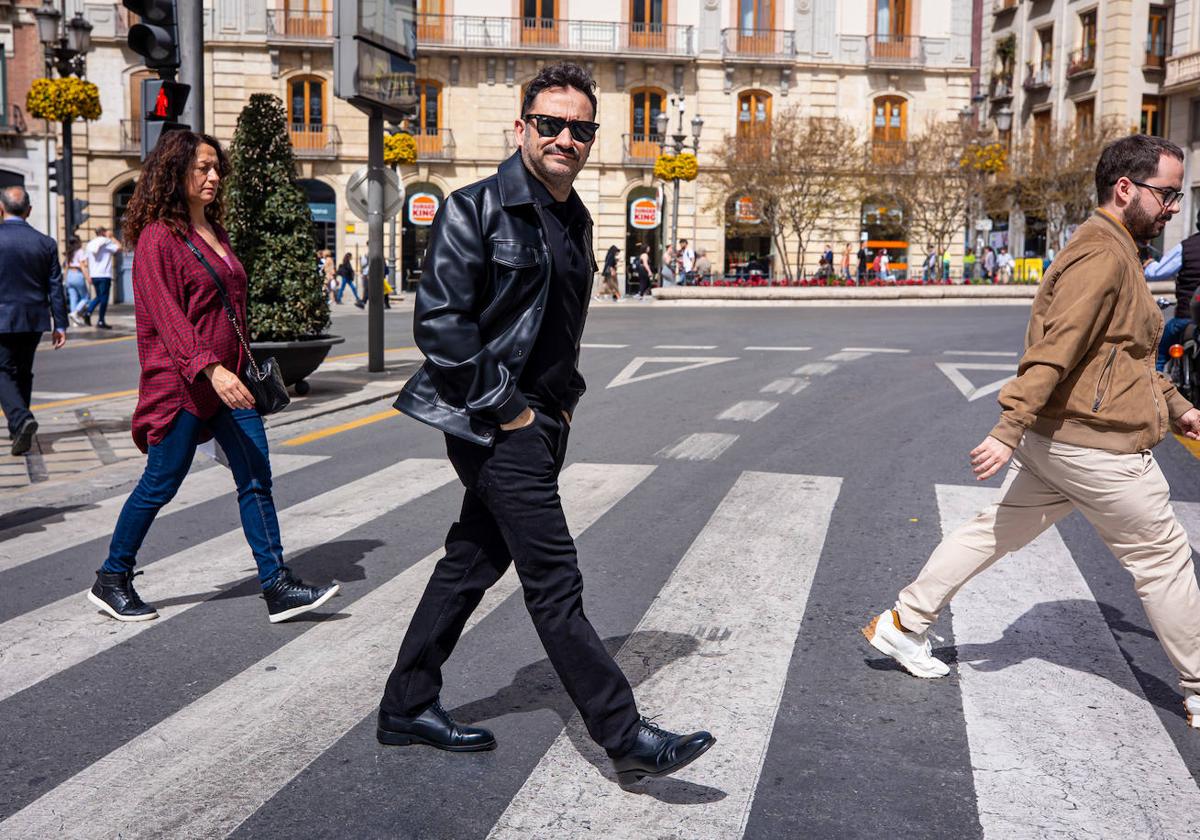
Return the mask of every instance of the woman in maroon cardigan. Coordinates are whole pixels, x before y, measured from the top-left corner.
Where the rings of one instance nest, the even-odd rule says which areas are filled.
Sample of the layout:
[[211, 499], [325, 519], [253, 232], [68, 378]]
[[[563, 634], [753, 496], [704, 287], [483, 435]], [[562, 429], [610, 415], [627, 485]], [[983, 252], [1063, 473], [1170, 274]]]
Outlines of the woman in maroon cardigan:
[[163, 136], [139, 178], [125, 220], [126, 243], [135, 249], [133, 279], [140, 374], [139, 397], [132, 424], [133, 440], [148, 457], [144, 473], [122, 509], [110, 545], [109, 553], [88, 596], [89, 601], [120, 622], [156, 619], [157, 610], [140, 599], [132, 584], [136, 555], [160, 508], [172, 499], [190, 468], [197, 444], [215, 437], [227, 456], [236, 486], [243, 529], [255, 559], [271, 623], [282, 621], [318, 607], [338, 592], [338, 586], [311, 587], [294, 578], [285, 564], [274, 503], [267, 441], [262, 419], [254, 409], [254, 400], [237, 373], [247, 364], [246, 355], [211, 274], [187, 244], [193, 244], [222, 279], [243, 334], [248, 335], [246, 324], [247, 278], [221, 225], [221, 183], [230, 166], [216, 139], [191, 131], [173, 131]]

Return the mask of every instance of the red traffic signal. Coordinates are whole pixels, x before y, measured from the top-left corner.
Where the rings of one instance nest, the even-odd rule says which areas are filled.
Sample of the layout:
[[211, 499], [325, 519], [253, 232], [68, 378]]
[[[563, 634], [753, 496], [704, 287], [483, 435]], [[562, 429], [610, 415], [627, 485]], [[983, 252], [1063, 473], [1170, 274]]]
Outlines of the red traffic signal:
[[181, 116], [190, 92], [190, 86], [177, 82], [155, 79], [142, 80], [142, 101], [146, 109], [145, 118], [153, 120], [176, 120]]

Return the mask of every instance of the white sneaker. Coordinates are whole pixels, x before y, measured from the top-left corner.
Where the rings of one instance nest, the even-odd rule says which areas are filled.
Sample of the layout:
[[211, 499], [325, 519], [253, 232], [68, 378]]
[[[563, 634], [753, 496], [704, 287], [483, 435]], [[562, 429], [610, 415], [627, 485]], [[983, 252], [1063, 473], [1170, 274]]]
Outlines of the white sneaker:
[[[949, 666], [932, 656], [928, 633], [914, 633], [902, 631], [895, 610], [887, 610], [876, 617], [861, 631], [871, 645], [900, 664], [904, 669], [914, 676], [922, 678], [939, 678], [949, 674]], [[1200, 700], [1196, 711], [1200, 715]]]
[[1184, 704], [1188, 725], [1192, 728], [1200, 729], [1200, 693], [1192, 692], [1187, 695], [1184, 701]]

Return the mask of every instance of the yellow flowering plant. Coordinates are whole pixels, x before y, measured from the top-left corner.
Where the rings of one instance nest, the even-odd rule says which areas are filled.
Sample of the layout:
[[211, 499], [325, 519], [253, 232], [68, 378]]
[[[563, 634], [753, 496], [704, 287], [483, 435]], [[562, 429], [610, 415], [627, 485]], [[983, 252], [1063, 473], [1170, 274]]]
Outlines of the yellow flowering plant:
[[959, 163], [962, 168], [989, 174], [997, 174], [1003, 172], [1007, 169], [1008, 152], [1004, 144], [997, 142], [983, 144], [974, 143], [969, 146], [960, 158]]
[[33, 81], [26, 99], [26, 109], [32, 116], [55, 122], [72, 121], [79, 118], [90, 120], [98, 119], [102, 112], [98, 87], [94, 83], [74, 77], [56, 79], [40, 78]]
[[660, 155], [656, 160], [654, 167], [654, 175], [661, 180], [668, 181], [677, 179], [685, 181], [694, 180], [698, 174], [698, 161], [694, 154], [685, 152], [678, 155]]
[[384, 159], [385, 165], [392, 166], [416, 163], [418, 155], [415, 138], [410, 134], [401, 132], [385, 136], [384, 143]]

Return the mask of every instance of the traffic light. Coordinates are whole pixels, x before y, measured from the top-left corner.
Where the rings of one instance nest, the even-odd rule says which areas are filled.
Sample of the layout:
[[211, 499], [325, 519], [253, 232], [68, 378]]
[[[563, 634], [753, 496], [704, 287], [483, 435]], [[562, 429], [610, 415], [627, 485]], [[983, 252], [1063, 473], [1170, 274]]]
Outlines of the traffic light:
[[141, 157], [144, 161], [153, 150], [164, 133], [175, 130], [190, 128], [179, 120], [190, 93], [190, 86], [176, 82], [158, 79], [142, 80], [142, 100], [146, 109], [142, 117], [141, 148]]
[[142, 56], [147, 67], [158, 71], [162, 78], [173, 78], [180, 65], [179, 36], [177, 27], [176, 0], [123, 0], [123, 5], [139, 16], [140, 22], [129, 28], [127, 44], [134, 52]]
[[61, 176], [62, 166], [61, 159], [51, 160], [48, 164], [48, 188], [51, 193], [58, 193]]
[[72, 203], [72, 217], [70, 221], [71, 228], [71, 232], [83, 226], [90, 216], [86, 209], [90, 205], [88, 201], [76, 198]]

